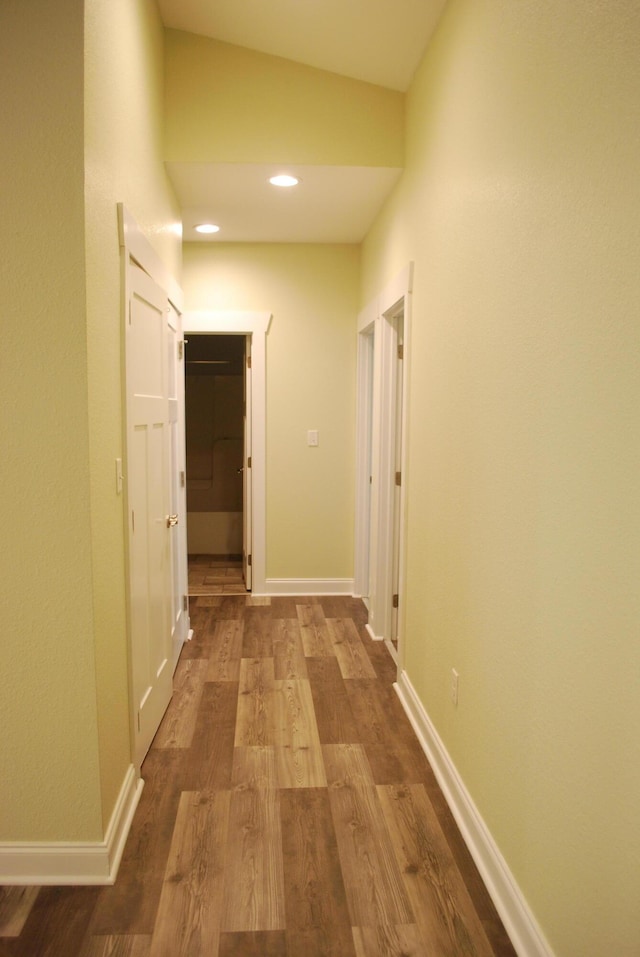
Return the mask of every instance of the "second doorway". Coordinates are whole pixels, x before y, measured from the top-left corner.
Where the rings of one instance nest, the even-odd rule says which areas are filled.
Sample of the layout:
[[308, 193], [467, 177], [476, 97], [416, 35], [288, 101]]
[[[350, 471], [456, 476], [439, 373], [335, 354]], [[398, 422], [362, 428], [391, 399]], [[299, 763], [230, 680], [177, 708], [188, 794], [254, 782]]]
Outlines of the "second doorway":
[[246, 356], [247, 337], [243, 335], [217, 335], [188, 333], [186, 347], [185, 390], [187, 514], [187, 533], [190, 571], [190, 592], [217, 594], [250, 590], [251, 585], [243, 555], [247, 538], [246, 490], [247, 440], [246, 408], [247, 378]]

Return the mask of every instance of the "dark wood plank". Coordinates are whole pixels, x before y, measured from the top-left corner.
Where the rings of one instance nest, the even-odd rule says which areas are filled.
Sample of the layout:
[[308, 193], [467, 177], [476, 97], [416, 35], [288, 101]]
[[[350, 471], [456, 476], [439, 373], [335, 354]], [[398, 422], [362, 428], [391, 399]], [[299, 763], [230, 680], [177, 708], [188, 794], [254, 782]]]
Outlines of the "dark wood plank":
[[302, 598], [288, 596], [276, 596], [271, 598], [270, 614], [273, 619], [281, 618], [290, 619], [297, 617], [296, 607], [298, 602], [305, 600]]
[[39, 887], [0, 887], [0, 937], [18, 937], [21, 932], [38, 895]]
[[280, 805], [283, 843], [284, 883], [288, 942], [293, 948], [290, 953], [350, 955], [355, 957], [349, 914], [327, 789], [283, 790]]
[[119, 936], [112, 935], [108, 936], [94, 936], [89, 938], [79, 957], [149, 957], [151, 941], [151, 937], [147, 935], [131, 935]]
[[181, 661], [193, 658], [207, 658], [211, 639], [212, 630], [215, 624], [215, 616], [216, 608], [211, 607], [212, 598], [190, 598], [190, 621], [193, 634], [191, 640], [185, 642], [182, 649], [180, 659]]
[[188, 748], [191, 744], [195, 728], [195, 721], [208, 668], [207, 659], [193, 659], [179, 660], [174, 677], [174, 692], [172, 698], [152, 743], [152, 748]]
[[218, 957], [293, 957], [287, 950], [286, 936], [284, 931], [264, 931], [260, 932], [247, 932], [221, 933]]
[[361, 599], [348, 595], [341, 596], [320, 596], [315, 600], [322, 606], [324, 613], [327, 618], [351, 618], [356, 626], [365, 625], [368, 619], [368, 615], [366, 607]]
[[244, 628], [242, 646], [242, 658], [252, 658], [273, 657], [273, 645], [271, 611], [271, 607], [250, 607], [245, 610], [244, 621]]
[[206, 681], [231, 681], [235, 682], [239, 681], [240, 663], [242, 652], [244, 621], [239, 619], [234, 619], [227, 621], [215, 622], [209, 650], [209, 664], [206, 677]]
[[36, 899], [19, 937], [11, 939], [7, 951], [15, 957], [59, 957], [63, 955], [79, 954], [88, 935], [88, 928], [100, 891], [99, 887], [42, 887]]
[[215, 605], [215, 615], [217, 620], [224, 620], [239, 619], [243, 618], [246, 607], [246, 596], [240, 595], [235, 595], [231, 596], [220, 596], [219, 603]]
[[351, 708], [349, 699], [337, 660], [333, 657], [307, 658], [307, 668], [314, 705], [319, 736], [322, 744], [358, 742], [359, 733]]
[[145, 783], [125, 848], [116, 885], [100, 888], [99, 898], [92, 920], [91, 933], [97, 935], [120, 935], [124, 934], [147, 935], [152, 934], [179, 802], [184, 752], [176, 750], [151, 750], [143, 764], [142, 773]]
[[181, 785], [184, 790], [207, 790], [230, 787], [238, 694], [238, 682], [205, 682], [202, 694], [191, 747], [185, 756]]

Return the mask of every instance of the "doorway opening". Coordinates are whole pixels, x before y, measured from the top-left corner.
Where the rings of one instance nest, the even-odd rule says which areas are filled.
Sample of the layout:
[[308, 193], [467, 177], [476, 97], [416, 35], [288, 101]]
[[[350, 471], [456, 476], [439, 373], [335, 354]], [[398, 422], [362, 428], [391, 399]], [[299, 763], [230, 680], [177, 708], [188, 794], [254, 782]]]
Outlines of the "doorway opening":
[[189, 562], [189, 594], [194, 595], [239, 594], [250, 590], [251, 584], [243, 567], [246, 513], [244, 504], [246, 431], [246, 335], [214, 335], [190, 333], [186, 340], [185, 387], [187, 530]]
[[407, 409], [408, 379], [406, 364], [409, 354], [410, 308], [412, 269], [411, 263], [361, 314], [358, 321], [358, 397], [355, 583], [369, 610], [368, 632], [373, 639], [385, 641], [400, 670], [402, 666], [402, 649], [401, 636], [403, 611]]

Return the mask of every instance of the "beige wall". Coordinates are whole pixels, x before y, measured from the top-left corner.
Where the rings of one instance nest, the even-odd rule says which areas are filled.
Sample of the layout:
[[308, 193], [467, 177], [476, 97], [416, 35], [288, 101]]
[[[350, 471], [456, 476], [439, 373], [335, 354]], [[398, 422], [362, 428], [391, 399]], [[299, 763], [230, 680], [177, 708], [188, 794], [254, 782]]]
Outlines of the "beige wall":
[[86, 212], [87, 326], [91, 481], [96, 663], [103, 816], [106, 826], [130, 759], [126, 627], [124, 585], [125, 579], [122, 498], [115, 493], [115, 459], [122, 456], [120, 272], [116, 204], [123, 201], [173, 276], [179, 279], [181, 264], [179, 212], [162, 163], [163, 97], [163, 30], [153, 0], [87, 0], [85, 120], [86, 124]]
[[45, 0], [11, 1], [0, 4], [0, 86], [2, 93], [0, 256], [0, 305], [3, 331], [0, 384], [2, 426], [1, 485], [3, 492], [2, 547], [0, 554], [0, 604], [2, 611], [0, 722], [0, 841], [100, 839], [101, 828], [94, 665], [87, 402], [87, 350], [85, 320], [83, 185], [83, 4], [78, 0], [63, 0], [54, 6]]
[[[360, 251], [354, 246], [219, 244], [185, 243], [183, 283], [186, 310], [213, 309], [269, 311], [274, 315], [267, 338], [267, 557], [267, 578], [324, 579], [353, 577], [354, 418], [355, 336]], [[307, 429], [319, 429], [320, 447], [310, 449], [306, 443]]]
[[318, 165], [402, 166], [404, 138], [404, 94], [191, 34], [170, 30], [167, 34], [166, 83], [166, 160], [186, 162], [292, 163]]
[[[452, 0], [408, 99], [406, 174], [363, 246], [363, 304], [411, 259], [415, 261], [409, 464], [406, 622], [404, 628], [407, 673], [558, 957], [637, 954], [640, 937], [640, 830], [637, 819], [640, 793], [640, 512], [638, 507], [640, 376], [639, 194], [640, 142], [640, 9], [634, 0], [540, 3], [536, 0]], [[450, 670], [461, 673], [458, 709], [449, 700]]]
[[175, 210], [161, 163], [162, 35], [153, 0], [62, 0], [58, 3], [10, 0], [0, 6], [0, 74], [3, 132], [0, 161], [4, 208], [0, 220], [0, 291], [4, 333], [0, 379], [3, 446], [0, 468], [5, 499], [0, 581], [3, 616], [0, 775], [0, 841], [101, 841], [130, 760], [123, 575], [122, 500], [115, 494], [115, 458], [122, 455], [120, 396], [120, 285], [116, 201], [127, 203], [168, 265], [177, 271], [180, 257]]

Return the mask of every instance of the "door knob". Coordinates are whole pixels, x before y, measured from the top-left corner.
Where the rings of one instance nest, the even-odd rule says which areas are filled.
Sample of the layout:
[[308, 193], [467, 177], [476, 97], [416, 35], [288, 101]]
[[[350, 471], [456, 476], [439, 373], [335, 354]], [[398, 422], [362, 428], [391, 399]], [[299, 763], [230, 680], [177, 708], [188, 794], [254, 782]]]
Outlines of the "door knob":
[[244, 466], [236, 469], [237, 473], [239, 474], [243, 472], [244, 472]]
[[167, 516], [166, 521], [167, 528], [170, 528], [178, 524], [178, 514], [175, 514]]

